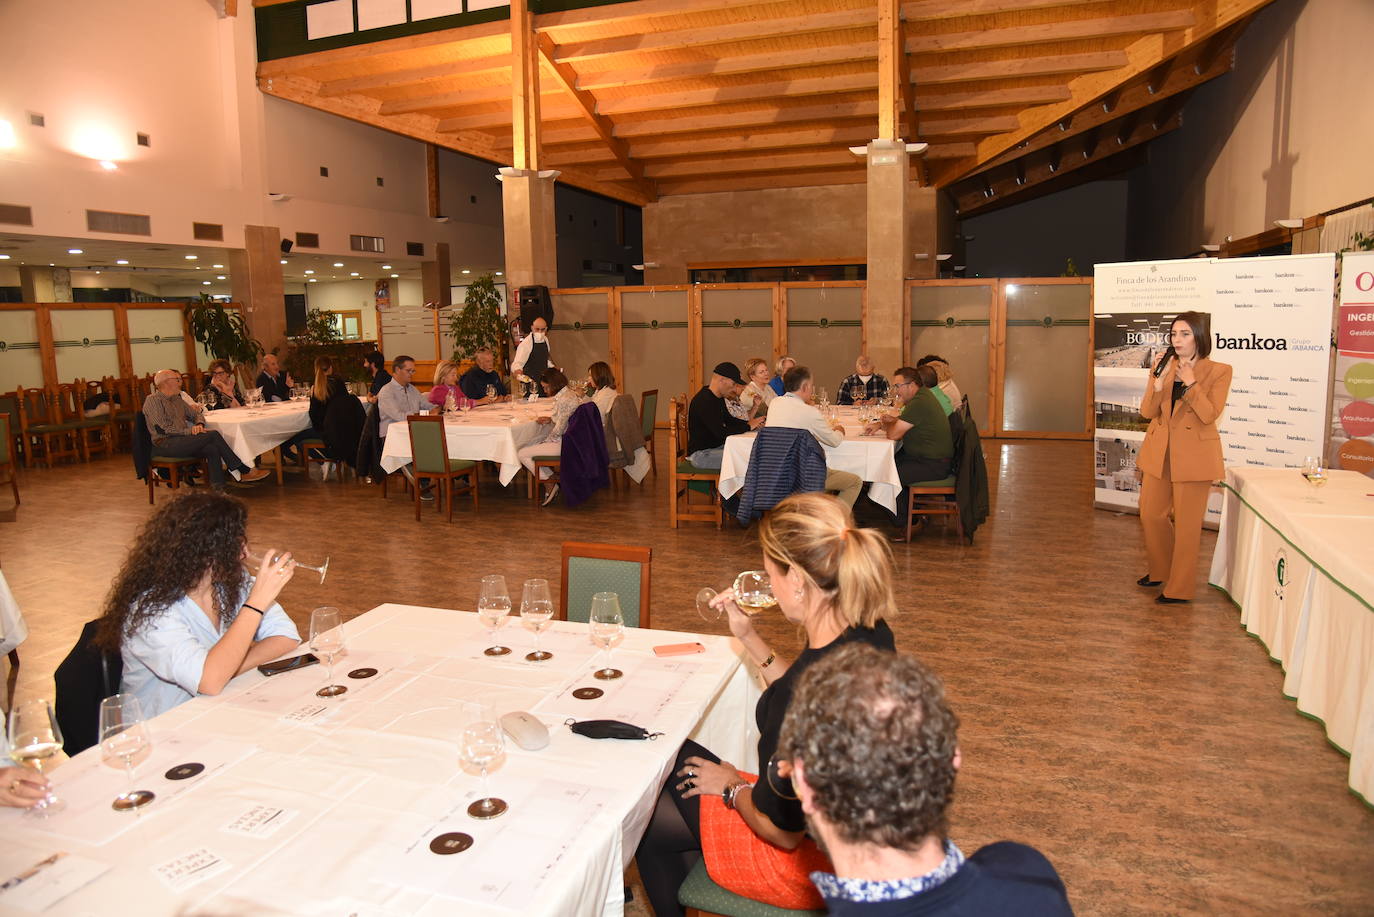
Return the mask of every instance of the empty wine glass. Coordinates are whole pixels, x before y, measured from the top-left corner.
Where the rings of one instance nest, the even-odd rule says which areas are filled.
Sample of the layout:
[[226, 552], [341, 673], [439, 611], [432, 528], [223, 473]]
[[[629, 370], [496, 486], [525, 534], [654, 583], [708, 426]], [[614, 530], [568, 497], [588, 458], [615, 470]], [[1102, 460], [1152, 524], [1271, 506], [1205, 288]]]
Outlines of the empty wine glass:
[[[755, 616], [778, 605], [767, 572], [755, 570], [740, 573], [733, 582], [734, 602], [746, 615]], [[699, 591], [696, 597], [696, 605], [699, 613], [706, 621], [719, 621], [725, 614], [724, 609], [715, 607], [710, 603], [719, 595], [716, 591], [708, 587]]]
[[[243, 563], [255, 575], [259, 573], [263, 558], [267, 553], [269, 549], [266, 545], [248, 545]], [[306, 564], [292, 557], [291, 567], [306, 569], [319, 573], [321, 585], [325, 580], [331, 559], [327, 555], [322, 564], [318, 565]], [[287, 552], [271, 548], [273, 555], [270, 562], [275, 563], [281, 556]]]
[[133, 811], [137, 814], [140, 808], [153, 800], [155, 794], [149, 791], [134, 789], [134, 768], [151, 754], [152, 742], [138, 698], [131, 694], [117, 694], [101, 700], [99, 725], [102, 760], [106, 764], [117, 769], [122, 766], [128, 776], [128, 789], [113, 800], [112, 808], [118, 811]]
[[311, 614], [309, 643], [311, 649], [316, 655], [325, 659], [328, 668], [327, 684], [315, 693], [322, 697], [335, 697], [347, 691], [347, 686], [333, 684], [334, 659], [344, 648], [345, 644], [340, 611], [337, 607], [323, 606], [314, 609]]
[[461, 735], [459, 752], [463, 763], [480, 770], [482, 785], [482, 798], [470, 804], [467, 811], [472, 818], [485, 819], [495, 818], [508, 810], [506, 801], [490, 796], [488, 771], [504, 758], [504, 738], [501, 727], [490, 710], [483, 708], [477, 719], [465, 726]]
[[617, 593], [608, 592], [595, 593], [592, 599], [589, 620], [590, 635], [594, 643], [605, 651], [605, 666], [594, 673], [594, 677], [601, 680], [610, 680], [622, 677], [623, 672], [612, 667], [612, 647], [622, 636], [624, 624]]
[[[9, 720], [8, 736], [10, 757], [18, 764], [42, 774], [44, 765], [62, 750], [63, 740], [52, 704], [44, 699], [34, 699], [17, 705], [12, 709]], [[27, 817], [43, 818], [66, 809], [66, 803], [50, 789], [45, 797], [26, 810]]]
[[540, 649], [540, 633], [549, 626], [554, 610], [547, 579], [530, 579], [524, 583], [520, 613], [524, 624], [535, 633], [535, 650], [524, 657], [530, 661], [542, 661], [552, 658], [553, 653]]
[[492, 645], [484, 650], [484, 654], [490, 656], [504, 656], [511, 652], [510, 648], [496, 643], [498, 631], [507, 623], [512, 604], [504, 577], [500, 575], [490, 575], [482, 578], [478, 606], [478, 615], [482, 624], [487, 628]]

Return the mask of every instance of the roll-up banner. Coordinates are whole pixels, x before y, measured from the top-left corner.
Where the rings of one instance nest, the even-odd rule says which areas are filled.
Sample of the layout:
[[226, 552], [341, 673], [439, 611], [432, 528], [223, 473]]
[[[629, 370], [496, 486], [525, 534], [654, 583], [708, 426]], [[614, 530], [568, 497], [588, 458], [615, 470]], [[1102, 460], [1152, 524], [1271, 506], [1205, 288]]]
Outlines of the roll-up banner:
[[1342, 256], [1341, 291], [1336, 340], [1337, 348], [1332, 406], [1333, 410], [1329, 462], [1332, 466], [1374, 476], [1374, 252], [1347, 252]]
[[[1178, 313], [1191, 310], [1204, 314], [1213, 340], [1212, 360], [1233, 366], [1232, 388], [1219, 426], [1225, 463], [1298, 468], [1307, 455], [1320, 455], [1325, 435], [1335, 255], [1325, 253], [1310, 255], [1101, 264], [1095, 266], [1095, 503], [1099, 508], [1136, 512], [1141, 478], [1134, 462], [1149, 423], [1138, 412], [1153, 367], [1168, 346], [1169, 324]], [[1220, 517], [1220, 498], [1214, 493], [1206, 518], [1214, 524]]]

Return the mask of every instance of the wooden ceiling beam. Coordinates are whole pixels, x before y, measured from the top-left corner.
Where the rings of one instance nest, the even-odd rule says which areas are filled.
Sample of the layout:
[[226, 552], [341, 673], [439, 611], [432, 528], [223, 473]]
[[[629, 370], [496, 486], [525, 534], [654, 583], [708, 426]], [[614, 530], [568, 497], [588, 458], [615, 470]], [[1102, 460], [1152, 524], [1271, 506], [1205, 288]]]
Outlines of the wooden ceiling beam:
[[588, 92], [577, 87], [576, 83], [577, 77], [571, 66], [556, 60], [554, 41], [548, 35], [537, 35], [536, 41], [543, 66], [553, 75], [555, 81], [571, 98], [598, 136], [629, 176], [633, 183], [640, 186], [646, 195], [656, 198], [656, 192], [651, 183], [646, 182], [643, 164], [631, 159], [625, 143], [614, 135], [610, 120], [596, 111], [596, 99]]
[[1124, 67], [1129, 61], [1124, 51], [1100, 51], [1092, 52], [1013, 58], [1002, 60], [923, 67], [916, 68], [914, 77], [920, 85], [927, 86], [934, 84], [1010, 79], [1019, 77], [1101, 72]]
[[906, 49], [913, 54], [1013, 47], [1044, 43], [1094, 39], [1146, 33], [1181, 30], [1191, 27], [1195, 21], [1194, 13], [1189, 8], [1159, 12], [1078, 20], [1065, 20], [956, 33], [934, 34], [920, 34], [907, 39]]
[[[497, 85], [474, 88], [458, 92], [446, 92], [423, 96], [411, 96], [381, 102], [381, 112], [388, 115], [441, 110], [498, 101], [509, 101], [512, 89], [508, 82]], [[562, 94], [557, 90], [540, 86], [540, 95]], [[506, 117], [508, 123], [511, 117], [508, 111]]]
[[661, 111], [732, 102], [779, 98], [784, 96], [797, 97], [876, 89], [877, 78], [875, 72], [835, 76], [772, 80], [741, 85], [677, 91], [645, 92], [619, 99], [601, 100], [597, 108], [602, 114], [611, 115], [633, 112]]
[[[542, 14], [536, 17], [535, 26], [539, 32], [554, 32], [580, 26], [593, 26], [620, 25], [658, 17], [680, 17], [695, 13], [705, 13], [760, 5], [767, 0], [634, 0], [634, 2], [623, 2]], [[563, 39], [554, 33], [555, 41], [561, 43]]]
[[322, 81], [320, 95], [327, 97], [338, 96], [378, 89], [394, 89], [414, 84], [459, 77], [468, 77], [480, 74], [508, 71], [510, 50], [508, 46], [496, 56], [486, 56], [409, 69], [383, 71], [375, 74]]
[[577, 83], [580, 88], [592, 90], [644, 84], [665, 83], [680, 80], [752, 73], [873, 60], [877, 57], [878, 45], [876, 41], [852, 42], [808, 49], [800, 60], [797, 51], [788, 50], [736, 56], [716, 57], [676, 64], [667, 64], [648, 67], [640, 66], [626, 69], [582, 72]]
[[1113, 2], [1113, 0], [953, 0], [921, 0], [904, 4], [902, 10], [903, 17], [908, 21], [935, 21], [972, 16], [991, 15], [1001, 13], [1015, 13], [1029, 10], [1058, 8], [1070, 6], [1083, 6]]
[[455, 52], [472, 43], [508, 40], [509, 30], [507, 20], [496, 21], [337, 48], [261, 62], [256, 70], [260, 77], [296, 74], [300, 71], [327, 68], [332, 65], [365, 61], [373, 65], [388, 55], [402, 55], [446, 46], [445, 51]]

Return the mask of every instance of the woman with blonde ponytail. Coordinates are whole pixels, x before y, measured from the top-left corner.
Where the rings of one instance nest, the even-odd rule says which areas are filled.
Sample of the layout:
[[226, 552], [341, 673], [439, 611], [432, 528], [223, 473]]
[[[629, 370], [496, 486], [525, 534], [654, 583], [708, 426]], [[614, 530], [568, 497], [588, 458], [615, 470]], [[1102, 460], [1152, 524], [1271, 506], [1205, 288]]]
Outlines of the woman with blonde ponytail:
[[843, 645], [860, 641], [888, 651], [894, 649], [893, 635], [885, 620], [895, 613], [892, 554], [886, 538], [874, 530], [857, 528], [846, 506], [827, 494], [811, 493], [789, 496], [766, 515], [758, 526], [764, 565], [783, 616], [803, 628], [807, 645], [791, 664], [779, 657], [736, 604], [732, 590], [720, 593], [712, 603], [728, 612], [730, 628], [768, 684], [754, 711], [760, 734], [758, 749], [762, 777], [743, 773], [694, 742], [685, 742], [636, 855], [639, 871], [656, 916], [683, 914], [677, 898], [679, 888], [700, 854], [713, 881], [731, 892], [780, 908], [821, 909], [825, 905], [809, 879], [811, 870], [829, 870], [829, 861], [807, 834], [804, 812], [790, 782], [788, 766], [774, 761], [780, 730], [796, 680], [805, 668]]

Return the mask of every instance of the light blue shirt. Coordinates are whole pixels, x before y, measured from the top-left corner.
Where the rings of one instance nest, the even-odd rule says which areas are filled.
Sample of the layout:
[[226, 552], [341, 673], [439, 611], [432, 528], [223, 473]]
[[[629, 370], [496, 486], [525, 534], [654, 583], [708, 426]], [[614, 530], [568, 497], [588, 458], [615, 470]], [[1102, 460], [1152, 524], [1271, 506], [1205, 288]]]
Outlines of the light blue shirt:
[[[184, 596], [147, 622], [138, 633], [125, 639], [122, 646], [123, 671], [120, 691], [138, 696], [145, 716], [151, 718], [197, 696], [207, 654], [224, 633], [191, 598]], [[279, 603], [273, 603], [266, 611], [253, 639], [258, 641], [275, 636], [285, 636], [300, 641], [299, 633]], [[254, 579], [250, 576], [243, 598], [250, 592]]]

